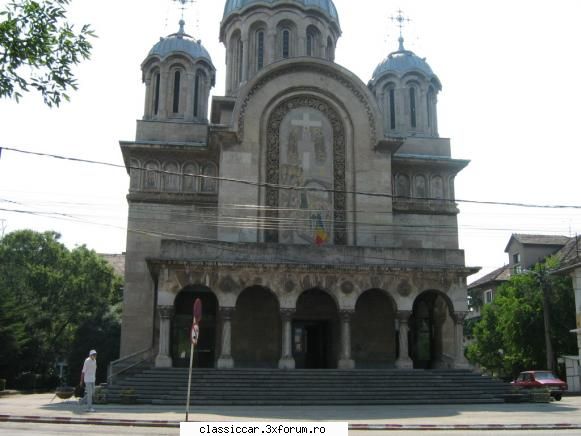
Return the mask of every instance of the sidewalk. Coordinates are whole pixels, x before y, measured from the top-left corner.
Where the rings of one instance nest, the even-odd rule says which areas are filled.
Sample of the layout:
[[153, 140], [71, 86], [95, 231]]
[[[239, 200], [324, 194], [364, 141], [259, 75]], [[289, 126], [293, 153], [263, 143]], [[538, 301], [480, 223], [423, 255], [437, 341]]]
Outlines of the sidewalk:
[[[572, 429], [581, 429], [581, 397], [564, 397], [561, 402], [465, 405], [327, 406], [191, 406], [189, 421], [348, 421], [351, 429], [500, 429], [508, 428], [547, 429], [567, 428]], [[173, 406], [133, 405], [107, 404], [95, 405], [96, 413], [85, 412], [85, 408], [72, 400], [63, 401], [50, 394], [14, 395], [0, 397], [0, 422], [43, 422], [170, 427], [179, 427], [179, 422], [185, 420], [185, 408]]]

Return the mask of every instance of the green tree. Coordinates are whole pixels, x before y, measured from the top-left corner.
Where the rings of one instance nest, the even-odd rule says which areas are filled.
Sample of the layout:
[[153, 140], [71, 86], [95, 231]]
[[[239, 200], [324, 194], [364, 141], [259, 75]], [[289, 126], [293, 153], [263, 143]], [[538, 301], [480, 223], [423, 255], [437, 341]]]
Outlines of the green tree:
[[[570, 278], [547, 274], [547, 268], [555, 267], [550, 260], [548, 265], [537, 265], [533, 271], [513, 276], [498, 289], [493, 303], [483, 308], [481, 320], [473, 328], [475, 342], [468, 347], [468, 359], [492, 371], [500, 371], [506, 375], [514, 375], [524, 369], [547, 369], [545, 330], [545, 320], [550, 321], [549, 337], [555, 356], [574, 353], [576, 348], [575, 337], [569, 332], [575, 325], [574, 297]], [[547, 310], [545, 315], [543, 300], [543, 286], [546, 293]]]
[[84, 25], [78, 33], [71, 24], [66, 21], [66, 7], [71, 0], [22, 0], [20, 1], [11, 1], [0, 14], [0, 88], [0, 97], [15, 98], [17, 102], [22, 96], [21, 92], [28, 92], [30, 87], [40, 92], [45, 103], [50, 107], [59, 105], [63, 99], [69, 100], [68, 89], [77, 89], [77, 84], [72, 70], [73, 66], [90, 57], [91, 45], [89, 38], [95, 36], [89, 25]]
[[0, 377], [12, 379], [18, 374], [29, 371], [46, 377], [53, 371], [55, 362], [69, 355], [71, 346], [77, 338], [81, 327], [91, 320], [98, 322], [120, 302], [121, 280], [103, 258], [84, 246], [69, 250], [58, 241], [59, 235], [53, 232], [38, 233], [26, 230], [9, 233], [0, 242], [0, 334], [0, 349], [10, 349], [10, 353], [0, 353]]

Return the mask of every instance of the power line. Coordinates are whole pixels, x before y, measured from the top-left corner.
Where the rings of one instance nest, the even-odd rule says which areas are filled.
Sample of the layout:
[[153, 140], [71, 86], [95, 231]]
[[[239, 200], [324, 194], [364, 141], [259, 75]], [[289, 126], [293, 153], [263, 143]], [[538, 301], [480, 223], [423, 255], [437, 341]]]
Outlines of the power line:
[[[142, 171], [151, 171], [162, 174], [193, 177], [198, 178], [218, 181], [236, 183], [253, 186], [268, 188], [306, 192], [317, 192], [349, 194], [397, 199], [410, 199], [410, 197], [393, 195], [394, 194], [360, 191], [355, 191], [296, 186], [284, 185], [223, 177], [206, 175], [175, 172], [159, 169], [147, 169], [139, 167], [128, 166], [127, 168]], [[412, 197], [416, 201], [429, 201], [443, 203], [461, 203], [485, 205], [492, 205], [507, 206], [529, 208], [552, 209], [581, 209], [581, 205], [563, 205], [559, 204], [549, 205], [515, 202], [485, 201], [480, 200], [458, 199], [444, 199], [428, 197]], [[126, 169], [125, 165], [86, 159], [69, 157], [47, 153], [36, 152], [7, 147], [0, 147], [0, 152], [6, 150], [18, 153], [33, 155], [83, 163], [93, 164]]]

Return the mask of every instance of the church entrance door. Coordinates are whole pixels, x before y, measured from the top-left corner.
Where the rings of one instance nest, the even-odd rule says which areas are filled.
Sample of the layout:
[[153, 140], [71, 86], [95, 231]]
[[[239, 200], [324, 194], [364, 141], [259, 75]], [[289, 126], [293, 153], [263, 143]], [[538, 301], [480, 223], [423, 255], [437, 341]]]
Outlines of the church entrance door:
[[193, 304], [196, 298], [201, 298], [203, 309], [202, 320], [199, 325], [200, 332], [199, 339], [194, 355], [194, 368], [213, 368], [215, 364], [217, 310], [218, 304], [216, 297], [209, 289], [204, 287], [193, 286], [186, 288], [179, 293], [175, 301], [175, 312], [172, 324], [172, 332], [171, 353], [174, 367], [188, 367], [190, 355], [190, 332], [193, 316]]
[[304, 368], [311, 369], [318, 369], [329, 368], [329, 360], [328, 345], [331, 341], [329, 321], [297, 320], [293, 321], [293, 355], [295, 359], [295, 367], [300, 369]]

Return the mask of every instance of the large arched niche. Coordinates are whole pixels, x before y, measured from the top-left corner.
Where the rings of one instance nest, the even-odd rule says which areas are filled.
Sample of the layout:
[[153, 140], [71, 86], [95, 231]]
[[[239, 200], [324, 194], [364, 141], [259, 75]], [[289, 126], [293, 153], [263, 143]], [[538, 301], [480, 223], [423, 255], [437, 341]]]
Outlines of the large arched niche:
[[202, 319], [199, 324], [199, 337], [194, 356], [194, 366], [201, 368], [213, 368], [218, 355], [217, 351], [219, 342], [217, 323], [217, 318], [219, 305], [216, 296], [209, 287], [201, 285], [189, 285], [181, 290], [177, 295], [174, 302], [174, 313], [171, 330], [171, 355], [174, 367], [185, 367], [189, 366], [190, 348], [190, 331], [193, 319], [193, 308], [194, 302], [198, 297], [202, 303]]
[[339, 326], [338, 305], [334, 298], [324, 290], [317, 288], [312, 288], [301, 293], [296, 302], [296, 310], [294, 315], [292, 333], [292, 350], [296, 368], [312, 368], [316, 369], [327, 368], [336, 368], [338, 363], [340, 333]]
[[352, 321], [352, 356], [358, 368], [382, 368], [393, 367], [396, 359], [397, 347], [395, 321], [397, 310], [395, 302], [386, 291], [379, 289], [369, 289], [362, 293], [357, 300]]
[[232, 321], [232, 354], [236, 367], [251, 367], [255, 368], [264, 367], [276, 368], [281, 355], [281, 323], [278, 298], [268, 289], [257, 285], [243, 290], [237, 298], [236, 307]]
[[[279, 102], [269, 114], [266, 125], [265, 143], [265, 180], [267, 184], [265, 203], [267, 207], [265, 241], [292, 244], [330, 243], [344, 246], [347, 242], [346, 215], [346, 136], [343, 120], [333, 105], [320, 96], [310, 93], [304, 93], [290, 96]], [[300, 189], [280, 189], [274, 185], [295, 187]], [[278, 213], [282, 208], [285, 213]]]
[[453, 316], [454, 310], [452, 302], [446, 294], [437, 290], [427, 290], [418, 295], [414, 301], [412, 313], [409, 323], [410, 329], [410, 356], [414, 363], [414, 368], [428, 369], [452, 367], [455, 356], [455, 326]]

